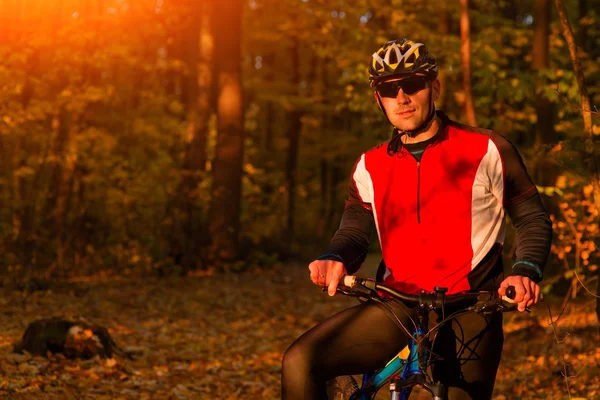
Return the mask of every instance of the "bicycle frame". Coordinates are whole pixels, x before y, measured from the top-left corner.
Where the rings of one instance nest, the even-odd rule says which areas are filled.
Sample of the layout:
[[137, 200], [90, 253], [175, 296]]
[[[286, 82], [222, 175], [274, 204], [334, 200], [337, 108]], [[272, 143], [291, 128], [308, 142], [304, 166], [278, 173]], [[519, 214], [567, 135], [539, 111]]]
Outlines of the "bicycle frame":
[[[429, 380], [426, 372], [428, 368], [429, 354], [431, 347], [429, 325], [429, 311], [435, 309], [443, 309], [447, 304], [457, 306], [467, 298], [473, 305], [468, 307], [474, 312], [503, 312], [515, 309], [515, 302], [508, 299], [515, 299], [515, 289], [512, 285], [506, 288], [506, 296], [496, 299], [494, 294], [486, 291], [473, 293], [468, 293], [450, 298], [446, 297], [447, 288], [435, 287], [433, 292], [427, 293], [423, 291], [418, 295], [403, 294], [392, 288], [379, 284], [373, 280], [351, 276], [345, 276], [343, 286], [347, 288], [353, 288], [357, 285], [373, 292], [382, 291], [395, 298], [416, 304], [418, 321], [412, 335], [409, 345], [409, 354], [405, 361], [397, 355], [383, 368], [364, 375], [361, 388], [350, 396], [350, 400], [373, 400], [377, 392], [383, 387], [386, 382], [390, 381], [391, 400], [408, 400], [414, 385], [420, 385], [429, 392], [434, 400], [444, 400], [447, 394], [445, 386], [440, 382], [434, 383]], [[345, 294], [368, 299], [373, 297], [363, 291], [359, 291], [352, 293], [341, 290]], [[447, 320], [443, 316], [443, 323]]]
[[408, 345], [409, 351], [408, 357], [404, 359], [400, 357], [400, 353], [390, 360], [385, 367], [372, 373], [364, 374], [361, 387], [349, 400], [372, 400], [380, 389], [391, 379], [390, 384], [391, 400], [408, 400], [413, 387], [418, 384], [423, 386], [432, 393], [434, 399], [444, 400], [445, 390], [441, 383], [435, 384], [428, 383], [425, 377], [425, 371], [428, 367], [429, 349], [429, 345], [422, 347], [423, 351], [419, 355], [418, 341], [423, 340], [427, 333], [428, 311], [424, 309], [419, 311], [419, 326], [413, 331], [411, 340]]

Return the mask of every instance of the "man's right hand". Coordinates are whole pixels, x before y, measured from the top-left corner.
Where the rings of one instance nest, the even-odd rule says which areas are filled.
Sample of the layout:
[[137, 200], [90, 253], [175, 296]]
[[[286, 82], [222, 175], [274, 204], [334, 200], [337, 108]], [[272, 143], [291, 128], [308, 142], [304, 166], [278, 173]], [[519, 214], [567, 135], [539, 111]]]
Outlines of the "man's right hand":
[[331, 296], [335, 295], [337, 287], [343, 276], [347, 275], [347, 271], [343, 263], [333, 260], [316, 260], [310, 263], [308, 267], [310, 271], [310, 278], [312, 282], [320, 286], [328, 286], [328, 294]]

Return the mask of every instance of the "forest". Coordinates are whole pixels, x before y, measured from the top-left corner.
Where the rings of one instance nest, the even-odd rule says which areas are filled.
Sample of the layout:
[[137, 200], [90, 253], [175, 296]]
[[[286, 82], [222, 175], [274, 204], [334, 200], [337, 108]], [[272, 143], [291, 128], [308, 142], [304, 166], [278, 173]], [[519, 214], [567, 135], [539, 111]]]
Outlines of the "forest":
[[[533, 366], [520, 377], [500, 377], [494, 399], [565, 398], [597, 398], [600, 394], [598, 339], [600, 215], [600, 0], [211, 0], [0, 0], [0, 299], [3, 309], [0, 336], [0, 392], [16, 398], [75, 398], [83, 392], [92, 398], [278, 398], [281, 355], [298, 335], [349, 302], [342, 298], [330, 301], [309, 283], [307, 264], [322, 252], [339, 225], [352, 168], [360, 153], [390, 138], [393, 131], [373, 99], [367, 72], [372, 53], [389, 40], [403, 38], [425, 43], [438, 62], [442, 93], [435, 105], [452, 119], [503, 134], [518, 148], [552, 218], [554, 237], [541, 288], [548, 302], [530, 317], [510, 317], [505, 347]], [[78, 315], [102, 324], [122, 346], [146, 346], [144, 355], [131, 362], [113, 358], [76, 361], [11, 353], [27, 326], [34, 319]], [[516, 252], [515, 229], [509, 224], [504, 255], [508, 267]], [[373, 236], [365, 272], [381, 258], [377, 236]], [[520, 347], [527, 329], [538, 332], [530, 354]], [[266, 336], [274, 338], [269, 345], [256, 345]], [[257, 307], [244, 306], [245, 299], [254, 299]], [[245, 332], [246, 341], [233, 332]]]

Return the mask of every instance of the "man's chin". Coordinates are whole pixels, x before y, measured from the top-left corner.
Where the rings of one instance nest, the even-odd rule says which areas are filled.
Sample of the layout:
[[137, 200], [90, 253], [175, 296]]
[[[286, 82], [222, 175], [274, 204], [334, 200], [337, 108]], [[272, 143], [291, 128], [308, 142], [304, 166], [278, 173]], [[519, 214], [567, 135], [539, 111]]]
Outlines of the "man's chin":
[[400, 132], [404, 132], [411, 131], [417, 128], [418, 126], [419, 125], [412, 124], [410, 125], [395, 125], [395, 126]]
[[396, 124], [393, 125], [400, 131], [410, 131], [416, 129], [420, 126], [418, 120], [417, 122], [415, 118], [411, 118], [407, 119], [399, 119]]

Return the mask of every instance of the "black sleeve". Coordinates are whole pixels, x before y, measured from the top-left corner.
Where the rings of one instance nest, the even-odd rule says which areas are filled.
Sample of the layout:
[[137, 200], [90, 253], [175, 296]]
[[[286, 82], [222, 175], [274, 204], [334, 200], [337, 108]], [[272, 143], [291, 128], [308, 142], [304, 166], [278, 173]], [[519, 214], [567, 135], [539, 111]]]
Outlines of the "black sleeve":
[[529, 176], [523, 161], [520, 155], [514, 145], [502, 135], [496, 133], [492, 133], [492, 138], [498, 149], [502, 158], [504, 178], [504, 193], [503, 204], [506, 207], [512, 204], [517, 204], [537, 194], [537, 188]]
[[369, 239], [375, 225], [372, 209], [370, 204], [363, 201], [360, 197], [354, 177], [350, 179], [349, 194], [345, 203], [345, 208], [339, 228], [334, 235], [329, 244], [326, 253], [318, 257], [318, 259], [328, 259], [341, 261], [345, 266], [348, 273], [353, 274], [359, 269], [367, 254], [369, 246]]
[[506, 139], [498, 136], [494, 138], [499, 148], [504, 163], [504, 206], [517, 231], [517, 239], [516, 260], [513, 266], [511, 274], [525, 276], [537, 282], [541, 281], [543, 274], [543, 269], [550, 251], [552, 238], [552, 223], [543, 205], [536, 187], [529, 176], [522, 159], [515, 147]]
[[329, 243], [326, 254], [319, 257], [319, 259], [332, 259], [341, 261], [345, 266], [348, 273], [353, 274], [358, 270], [365, 259], [368, 252], [370, 235], [374, 225], [374, 221], [372, 212], [362, 207], [351, 207], [344, 210], [340, 226]]

